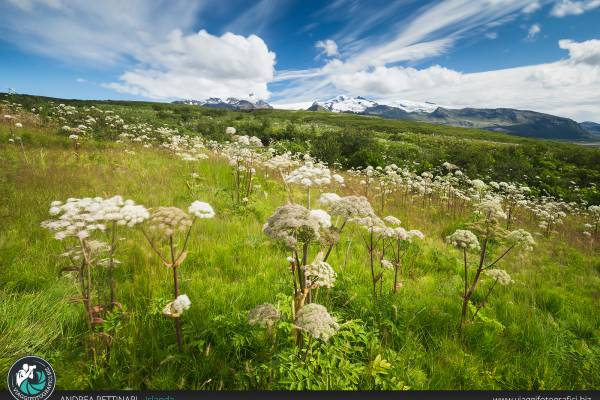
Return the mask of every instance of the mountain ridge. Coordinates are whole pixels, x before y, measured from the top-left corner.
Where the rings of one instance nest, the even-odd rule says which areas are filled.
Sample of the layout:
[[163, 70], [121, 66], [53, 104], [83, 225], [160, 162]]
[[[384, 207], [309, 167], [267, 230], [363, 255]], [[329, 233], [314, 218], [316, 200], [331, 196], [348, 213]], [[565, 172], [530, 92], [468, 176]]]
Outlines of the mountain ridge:
[[224, 100], [216, 97], [212, 97], [205, 100], [193, 100], [195, 99], [179, 100], [173, 101], [174, 104], [182, 104], [195, 105], [212, 108], [217, 108], [235, 110], [246, 110], [267, 109], [271, 109], [274, 107], [262, 100], [253, 101], [246, 99], [241, 99], [230, 97]]
[[536, 138], [572, 140], [593, 140], [595, 135], [600, 135], [600, 124], [589, 122], [580, 124], [571, 119], [534, 111], [508, 108], [453, 108], [429, 102], [420, 103], [407, 100], [400, 100], [384, 104], [369, 100], [359, 96], [355, 97], [341, 95], [324, 102], [315, 102], [307, 110], [312, 111], [342, 112], [366, 115], [372, 115], [392, 119], [402, 119], [468, 128], [476, 128]]

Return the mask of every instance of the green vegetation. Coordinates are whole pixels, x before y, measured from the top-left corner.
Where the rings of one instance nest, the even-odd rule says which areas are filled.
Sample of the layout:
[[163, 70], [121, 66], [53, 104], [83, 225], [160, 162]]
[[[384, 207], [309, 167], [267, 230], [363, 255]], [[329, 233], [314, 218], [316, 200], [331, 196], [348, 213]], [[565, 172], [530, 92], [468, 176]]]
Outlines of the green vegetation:
[[[162, 148], [133, 143], [115, 143], [119, 130], [99, 124], [78, 148], [60, 129], [61, 122], [44, 120], [48, 100], [25, 96], [11, 98], [28, 110], [42, 106], [39, 120], [22, 113], [23, 127], [16, 131], [13, 120], [0, 125], [0, 375], [19, 357], [34, 353], [47, 359], [57, 372], [59, 389], [391, 389], [593, 389], [600, 386], [600, 260], [596, 243], [577, 234], [582, 221], [575, 214], [551, 236], [536, 234], [534, 251], [508, 254], [501, 263], [516, 283], [496, 290], [474, 320], [459, 331], [463, 289], [463, 253], [444, 242], [444, 237], [476, 220], [470, 208], [447, 208], [445, 202], [395, 193], [389, 196], [384, 212], [425, 233], [425, 240], [410, 243], [401, 288], [390, 291], [388, 275], [385, 289], [373, 299], [368, 255], [362, 241], [362, 228], [349, 224], [328, 261], [338, 275], [334, 289], [321, 289], [317, 299], [337, 318], [341, 329], [327, 342], [314, 341], [311, 353], [300, 354], [293, 336], [291, 276], [286, 252], [261, 231], [265, 222], [289, 197], [280, 178], [258, 170], [254, 178], [259, 188], [246, 206], [235, 201], [234, 173], [227, 160], [212, 153], [205, 160], [185, 161]], [[183, 133], [226, 141], [225, 127], [234, 125], [240, 133], [278, 142], [273, 147], [304, 151], [347, 167], [409, 163], [420, 171], [449, 160], [471, 176], [528, 183], [536, 190], [599, 202], [598, 193], [591, 185], [600, 183], [600, 151], [576, 146], [518, 138], [498, 133], [344, 115], [281, 111], [242, 113], [178, 105], [144, 103], [60, 101], [113, 110], [127, 121], [169, 126]], [[178, 353], [172, 321], [161, 314], [165, 304], [172, 299], [172, 273], [151, 250], [139, 229], [130, 229], [119, 243], [116, 297], [124, 307], [107, 315], [101, 328], [110, 334], [110, 356], [104, 351], [91, 358], [87, 322], [71, 277], [60, 274], [62, 245], [40, 223], [47, 219], [50, 202], [70, 198], [118, 195], [149, 207], [176, 206], [185, 209], [196, 199], [210, 203], [218, 215], [195, 226], [189, 241], [187, 259], [177, 270], [182, 291], [193, 302], [182, 318], [185, 351]], [[275, 304], [283, 316], [271, 332], [248, 324], [248, 312], [262, 302]], [[363, 188], [350, 178], [346, 187], [336, 190], [340, 195], [361, 193]], [[534, 230], [537, 225], [528, 214], [520, 214], [516, 226]], [[472, 295], [475, 302], [484, 300], [488, 280]], [[292, 187], [291, 198], [304, 201], [305, 192]], [[502, 250], [491, 240], [490, 251]], [[20, 141], [8, 143], [18, 133]]]
[[12, 95], [11, 100], [22, 104], [26, 110], [46, 104], [50, 101], [82, 107], [95, 105], [101, 109], [113, 110], [127, 120], [168, 126], [184, 133], [221, 141], [226, 140], [225, 127], [234, 125], [239, 133], [258, 137], [265, 143], [273, 142], [294, 152], [310, 151], [313, 156], [330, 164], [339, 163], [344, 167], [384, 166], [393, 163], [401, 166], [410, 165], [420, 172], [436, 167], [447, 161], [457, 165], [470, 177], [488, 180], [518, 182], [529, 186], [539, 194], [560, 197], [568, 201], [586, 200], [593, 204], [600, 204], [600, 193], [592, 187], [600, 183], [600, 149], [554, 141], [530, 139], [501, 133], [400, 120], [389, 120], [375, 117], [319, 112], [272, 110], [259, 110], [251, 112], [240, 112], [187, 105], [138, 102], [61, 100], [34, 96]]

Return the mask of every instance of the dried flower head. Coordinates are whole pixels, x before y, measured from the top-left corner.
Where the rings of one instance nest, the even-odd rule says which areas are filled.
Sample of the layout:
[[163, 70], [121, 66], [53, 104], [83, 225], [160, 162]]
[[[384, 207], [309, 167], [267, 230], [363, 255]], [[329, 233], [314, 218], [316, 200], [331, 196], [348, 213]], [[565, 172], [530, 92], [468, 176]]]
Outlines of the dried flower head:
[[259, 305], [255, 307], [249, 312], [248, 319], [248, 323], [253, 326], [256, 325], [264, 327], [270, 327], [274, 325], [280, 318], [280, 313], [275, 306], [269, 303], [265, 303]]
[[281, 242], [289, 248], [295, 248], [298, 243], [306, 243], [319, 240], [321, 227], [319, 219], [312, 216], [309, 210], [302, 206], [293, 204], [288, 204], [278, 208], [263, 227], [263, 232], [268, 236], [275, 240]]
[[338, 331], [339, 325], [333, 317], [328, 312], [324, 306], [315, 303], [311, 303], [301, 308], [296, 317], [295, 325], [300, 329], [307, 332], [315, 338], [327, 341]]
[[172, 236], [178, 232], [185, 232], [192, 224], [192, 220], [190, 216], [182, 210], [176, 207], [158, 207], [152, 211], [152, 214], [148, 222], [149, 224], [149, 230], [153, 233], [166, 237]]
[[375, 213], [367, 198], [362, 196], [346, 196], [331, 204], [330, 214], [332, 215], [350, 219], [368, 217], [374, 216]]
[[393, 270], [394, 268], [394, 264], [390, 261], [386, 259], [382, 259], [381, 262], [381, 266], [385, 269], [389, 270]]

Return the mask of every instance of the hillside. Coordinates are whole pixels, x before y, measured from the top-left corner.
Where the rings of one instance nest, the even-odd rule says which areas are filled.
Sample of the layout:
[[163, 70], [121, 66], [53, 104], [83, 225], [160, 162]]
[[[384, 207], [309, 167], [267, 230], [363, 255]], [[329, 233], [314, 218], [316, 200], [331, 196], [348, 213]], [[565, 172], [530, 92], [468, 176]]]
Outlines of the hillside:
[[[599, 150], [491, 132], [343, 114], [263, 110], [243, 112], [175, 104], [54, 100], [29, 96], [8, 96], [0, 104], [0, 223], [0, 371], [6, 371], [16, 358], [32, 352], [50, 361], [59, 377], [57, 389], [238, 390], [415, 390], [543, 388], [569, 390], [594, 389], [600, 385], [600, 317], [597, 311], [600, 277], [598, 246], [600, 219], [597, 196]], [[544, 190], [576, 194], [573, 203], [545, 197]], [[337, 160], [326, 165], [311, 157], [307, 151]]]
[[588, 121], [580, 123], [580, 124], [583, 128], [593, 135], [598, 136], [600, 136], [600, 124], [594, 122]]
[[223, 132], [227, 126], [235, 126], [243, 133], [259, 137], [266, 143], [273, 141], [292, 151], [310, 150], [318, 158], [329, 163], [340, 163], [345, 167], [384, 166], [389, 163], [416, 165], [421, 172], [440, 165], [446, 161], [460, 166], [469, 176], [500, 181], [519, 181], [546, 195], [560, 196], [569, 200], [587, 199], [598, 203], [600, 199], [590, 185], [600, 185], [600, 150], [551, 141], [520, 137], [503, 133], [402, 120], [395, 120], [345, 113], [273, 110], [267, 109], [239, 111], [226, 109], [215, 109], [190, 105], [112, 101], [86, 101], [54, 99], [14, 94], [11, 98], [30, 109], [49, 102], [84, 107], [109, 107], [137, 122], [154, 121], [193, 135], [201, 134], [209, 138], [222, 141], [227, 139]]

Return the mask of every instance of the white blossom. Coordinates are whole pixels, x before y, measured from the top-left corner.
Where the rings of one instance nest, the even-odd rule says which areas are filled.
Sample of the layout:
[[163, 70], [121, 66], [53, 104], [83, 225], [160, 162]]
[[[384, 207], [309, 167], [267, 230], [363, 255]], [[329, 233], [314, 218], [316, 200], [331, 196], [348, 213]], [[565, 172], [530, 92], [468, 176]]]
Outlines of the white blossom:
[[315, 338], [320, 340], [327, 341], [338, 331], [339, 325], [333, 317], [328, 312], [324, 306], [314, 303], [310, 303], [301, 308], [296, 317], [295, 325], [300, 329], [308, 333]]
[[514, 282], [506, 271], [501, 269], [489, 269], [485, 271], [485, 273], [500, 284], [504, 286], [509, 285], [509, 284]]
[[317, 261], [303, 267], [306, 281], [307, 287], [314, 288], [324, 287], [327, 288], [331, 288], [334, 286], [336, 279], [336, 274], [332, 267], [327, 263], [323, 261]]
[[212, 218], [216, 215], [211, 205], [205, 202], [195, 201], [189, 206], [188, 211], [189, 213], [199, 218]]
[[462, 230], [458, 229], [452, 234], [446, 237], [446, 241], [456, 247], [460, 249], [465, 249], [476, 252], [480, 251], [480, 244], [478, 239], [476, 235], [472, 232], [468, 230]]

